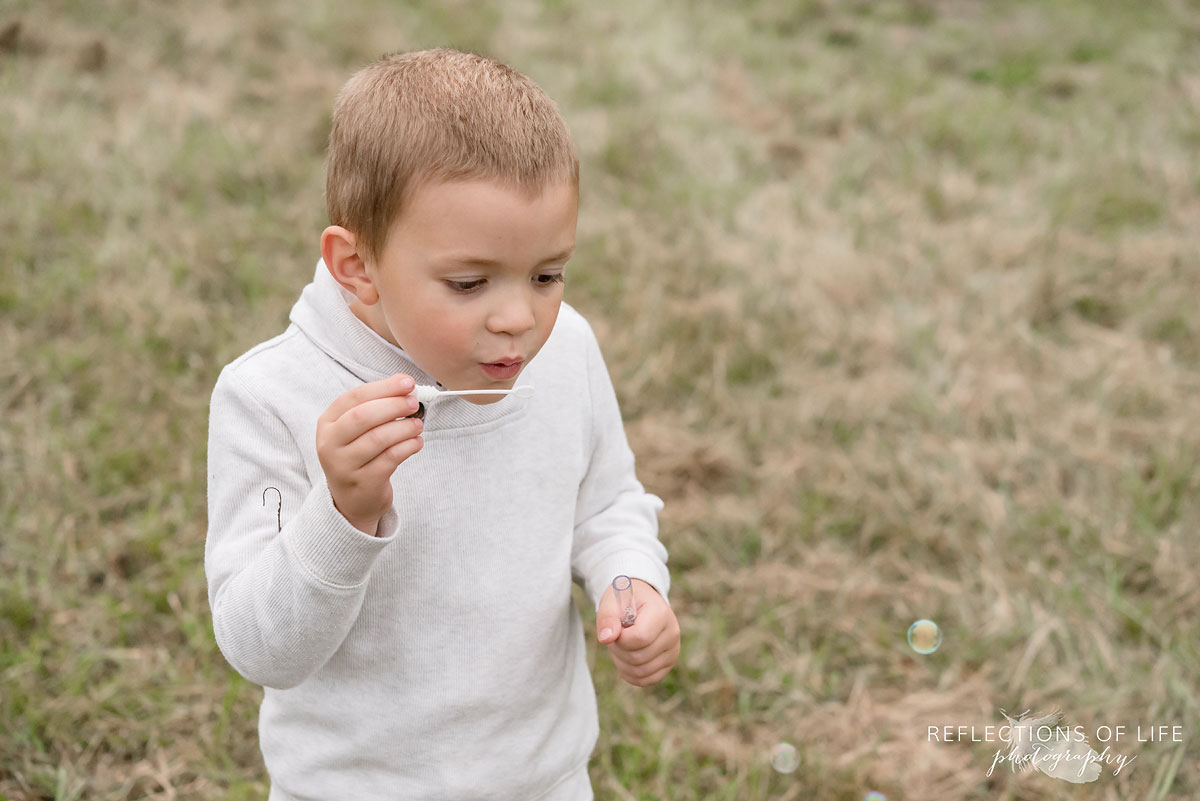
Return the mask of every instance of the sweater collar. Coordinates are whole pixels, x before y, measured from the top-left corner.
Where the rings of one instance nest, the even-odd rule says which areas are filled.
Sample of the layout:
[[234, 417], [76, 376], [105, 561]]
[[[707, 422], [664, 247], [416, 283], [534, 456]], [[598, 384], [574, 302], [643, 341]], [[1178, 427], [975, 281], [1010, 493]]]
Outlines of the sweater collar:
[[[441, 384], [415, 362], [407, 352], [384, 339], [356, 316], [349, 307], [355, 296], [337, 283], [322, 260], [318, 261], [312, 283], [306, 286], [290, 313], [290, 319], [323, 352], [363, 382], [377, 381], [398, 373], [407, 373], [419, 384], [442, 388]], [[488, 423], [525, 408], [529, 400], [506, 396], [496, 403], [479, 405], [457, 396], [438, 398], [427, 406], [425, 420], [426, 430], [457, 428]], [[529, 363], [521, 375], [528, 376], [535, 366], [536, 359]]]

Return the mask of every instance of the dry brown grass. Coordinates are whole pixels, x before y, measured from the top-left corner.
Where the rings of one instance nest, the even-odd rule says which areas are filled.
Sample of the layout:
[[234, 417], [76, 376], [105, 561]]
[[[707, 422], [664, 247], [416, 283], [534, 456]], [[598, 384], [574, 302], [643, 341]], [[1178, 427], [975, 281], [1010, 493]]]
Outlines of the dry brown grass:
[[[353, 69], [384, 51], [446, 44], [488, 51], [530, 74], [559, 100], [580, 144], [584, 189], [579, 241], [566, 296], [595, 323], [619, 394], [644, 483], [668, 502], [662, 518], [684, 643], [677, 669], [655, 689], [632, 689], [593, 651], [603, 730], [591, 768], [598, 799], [857, 799], [874, 788], [896, 799], [1193, 799], [1200, 790], [1200, 582], [1200, 327], [1200, 55], [1200, 10], [1188, 3], [856, 2], [415, 4], [223, 3], [212, 7], [20, 1], [0, 12], [0, 548], [0, 799], [263, 798], [266, 787], [255, 732], [259, 692], [226, 666], [212, 640], [202, 572], [206, 403], [220, 366], [280, 329], [317, 256], [325, 137], [333, 94]], [[1081, 787], [1001, 768], [985, 777], [998, 744], [929, 742], [927, 726], [998, 726], [1000, 713], [1055, 706], [1091, 735], [1099, 725], [1181, 725], [1185, 742], [1114, 744], [1136, 761]], [[922, 616], [942, 625], [942, 648], [922, 658], [907, 647], [904, 630]], [[776, 774], [768, 754], [781, 741], [797, 746], [800, 769]]]

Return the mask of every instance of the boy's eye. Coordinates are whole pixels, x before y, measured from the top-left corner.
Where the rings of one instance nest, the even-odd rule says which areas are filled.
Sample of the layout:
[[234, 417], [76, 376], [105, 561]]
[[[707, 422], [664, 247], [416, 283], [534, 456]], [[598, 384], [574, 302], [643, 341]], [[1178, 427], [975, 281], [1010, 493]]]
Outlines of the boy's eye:
[[[453, 291], [460, 293], [469, 293], [474, 291], [486, 282], [483, 278], [469, 281], [461, 281], [447, 280], [446, 282]], [[548, 287], [558, 283], [565, 283], [565, 276], [560, 273], [555, 274], [542, 274], [535, 277], [535, 284], [540, 287]]]

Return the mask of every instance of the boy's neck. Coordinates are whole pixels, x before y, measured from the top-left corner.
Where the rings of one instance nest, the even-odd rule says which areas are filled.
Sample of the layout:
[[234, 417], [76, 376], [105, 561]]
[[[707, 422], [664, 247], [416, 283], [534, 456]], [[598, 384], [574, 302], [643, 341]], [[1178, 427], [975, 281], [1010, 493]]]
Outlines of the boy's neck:
[[402, 346], [395, 342], [390, 331], [382, 322], [375, 319], [376, 315], [372, 314], [371, 307], [367, 306], [360, 301], [356, 300], [349, 303], [349, 309], [356, 317], [387, 342], [403, 350]]

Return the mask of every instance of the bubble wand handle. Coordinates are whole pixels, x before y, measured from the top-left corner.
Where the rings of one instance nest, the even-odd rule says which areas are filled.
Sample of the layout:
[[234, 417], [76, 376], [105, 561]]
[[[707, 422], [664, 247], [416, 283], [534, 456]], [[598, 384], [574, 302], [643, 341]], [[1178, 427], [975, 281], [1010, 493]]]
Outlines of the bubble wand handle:
[[612, 585], [618, 604], [620, 620], [622, 627], [629, 627], [633, 625], [637, 615], [632, 581], [627, 575], [619, 575], [614, 578]]
[[535, 387], [529, 383], [506, 390], [502, 389], [498, 390], [493, 389], [483, 390], [442, 390], [432, 386], [418, 384], [415, 388], [415, 396], [419, 402], [428, 403], [440, 397], [462, 395], [501, 395], [514, 394], [518, 397], [525, 398], [531, 397]]

